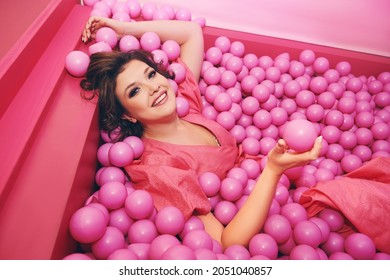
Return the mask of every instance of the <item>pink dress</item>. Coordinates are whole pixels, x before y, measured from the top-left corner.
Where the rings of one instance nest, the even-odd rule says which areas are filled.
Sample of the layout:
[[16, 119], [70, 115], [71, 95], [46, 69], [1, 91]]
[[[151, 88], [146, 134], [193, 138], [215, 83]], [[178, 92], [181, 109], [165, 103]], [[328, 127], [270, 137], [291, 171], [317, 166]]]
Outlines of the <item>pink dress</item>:
[[224, 178], [229, 170], [235, 165], [239, 155], [239, 151], [234, 137], [220, 125], [214, 121], [205, 118], [202, 114], [202, 102], [198, 84], [190, 70], [183, 64], [186, 68], [187, 72], [185, 81], [178, 86], [178, 95], [186, 98], [190, 105], [190, 113], [182, 118], [187, 121], [204, 127], [210, 131], [216, 138], [221, 146], [204, 146], [182, 145], [172, 144], [151, 139], [143, 138], [145, 149], [143, 154], [140, 159], [136, 160], [130, 166], [124, 167], [136, 189], [143, 189], [148, 191], [152, 195], [155, 206], [158, 210], [165, 206], [172, 205], [180, 209], [187, 220], [193, 213], [206, 214], [211, 210], [210, 202], [203, 191], [198, 181], [198, 177], [205, 172], [212, 172], [218, 175], [220, 179]]

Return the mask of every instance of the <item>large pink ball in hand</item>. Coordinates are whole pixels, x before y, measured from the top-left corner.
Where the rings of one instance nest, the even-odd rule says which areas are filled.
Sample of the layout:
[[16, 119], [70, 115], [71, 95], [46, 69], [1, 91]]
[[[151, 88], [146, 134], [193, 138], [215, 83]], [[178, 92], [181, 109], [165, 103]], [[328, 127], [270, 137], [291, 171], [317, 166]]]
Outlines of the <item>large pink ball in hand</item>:
[[316, 139], [318, 135], [314, 125], [310, 122], [306, 120], [302, 119], [297, 119], [286, 123], [283, 133], [283, 138], [286, 142], [289, 147], [294, 150], [298, 152], [304, 152], [310, 150], [313, 146]]

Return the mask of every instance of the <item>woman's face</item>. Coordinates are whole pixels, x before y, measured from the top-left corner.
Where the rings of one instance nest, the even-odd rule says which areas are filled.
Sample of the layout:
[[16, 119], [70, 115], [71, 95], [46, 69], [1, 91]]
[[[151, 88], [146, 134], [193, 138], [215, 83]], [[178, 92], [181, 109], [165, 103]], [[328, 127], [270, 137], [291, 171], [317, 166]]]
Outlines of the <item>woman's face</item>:
[[140, 121], [143, 125], [147, 126], [154, 123], [163, 123], [177, 117], [176, 110], [176, 101], [175, 94], [168, 79], [157, 72], [144, 62], [137, 60], [133, 60], [125, 65], [125, 69], [117, 77], [116, 96], [124, 108], [127, 113], [123, 117], [127, 118], [131, 121]]

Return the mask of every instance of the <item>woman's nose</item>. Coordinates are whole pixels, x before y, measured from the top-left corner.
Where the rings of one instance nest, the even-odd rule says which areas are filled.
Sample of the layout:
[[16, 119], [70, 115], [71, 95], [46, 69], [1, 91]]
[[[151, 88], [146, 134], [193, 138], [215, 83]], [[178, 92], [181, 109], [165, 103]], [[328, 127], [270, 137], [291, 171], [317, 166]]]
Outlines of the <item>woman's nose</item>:
[[160, 87], [161, 86], [155, 83], [149, 83], [148, 86], [150, 95], [152, 95], [157, 92], [159, 91]]

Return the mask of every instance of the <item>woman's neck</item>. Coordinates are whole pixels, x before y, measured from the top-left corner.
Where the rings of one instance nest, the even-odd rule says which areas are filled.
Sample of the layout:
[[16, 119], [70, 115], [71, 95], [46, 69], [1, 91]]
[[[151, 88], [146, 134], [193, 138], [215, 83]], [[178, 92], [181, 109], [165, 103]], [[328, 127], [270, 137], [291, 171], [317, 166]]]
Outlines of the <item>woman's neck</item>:
[[178, 134], [184, 127], [185, 126], [184, 121], [179, 118], [175, 118], [175, 119], [168, 122], [160, 123], [156, 123], [150, 124], [146, 126], [145, 127], [144, 137], [153, 139], [158, 140], [166, 139]]

